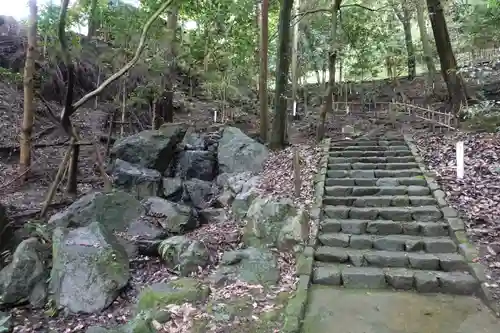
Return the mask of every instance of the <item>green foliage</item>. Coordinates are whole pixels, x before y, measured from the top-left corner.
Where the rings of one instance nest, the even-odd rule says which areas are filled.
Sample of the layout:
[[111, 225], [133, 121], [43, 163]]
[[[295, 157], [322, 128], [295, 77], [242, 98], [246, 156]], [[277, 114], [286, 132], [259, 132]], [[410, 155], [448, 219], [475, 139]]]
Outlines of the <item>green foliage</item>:
[[15, 72], [14, 72], [9, 69], [5, 69], [7, 68], [0, 67], [0, 81], [3, 81], [12, 84], [18, 85], [22, 83], [23, 79], [22, 74]]

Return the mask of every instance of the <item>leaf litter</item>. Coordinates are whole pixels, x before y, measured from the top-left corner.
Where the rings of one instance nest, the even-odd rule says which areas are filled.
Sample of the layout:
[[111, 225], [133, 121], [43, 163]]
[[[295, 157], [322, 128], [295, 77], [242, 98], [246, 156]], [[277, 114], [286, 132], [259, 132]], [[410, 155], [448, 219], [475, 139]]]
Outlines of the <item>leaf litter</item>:
[[[500, 133], [468, 133], [460, 132], [443, 135], [421, 132], [414, 135], [421, 155], [430, 170], [436, 173], [437, 181], [446, 194], [448, 203], [459, 212], [466, 225], [466, 230], [469, 238], [477, 246], [479, 253], [477, 260], [487, 267], [486, 276], [488, 280], [487, 285], [496, 301], [500, 304]], [[456, 179], [456, 144], [459, 140], [464, 142], [464, 179]]]

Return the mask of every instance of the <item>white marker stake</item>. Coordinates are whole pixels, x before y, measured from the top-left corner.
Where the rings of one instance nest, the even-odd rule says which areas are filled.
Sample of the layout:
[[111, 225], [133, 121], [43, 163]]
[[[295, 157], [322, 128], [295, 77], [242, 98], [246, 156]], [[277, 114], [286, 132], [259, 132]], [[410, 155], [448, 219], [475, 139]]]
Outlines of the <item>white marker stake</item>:
[[464, 141], [460, 141], [456, 143], [456, 153], [457, 173], [457, 179], [463, 179], [464, 175]]
[[347, 116], [350, 112], [349, 106], [347, 106], [346, 109], [346, 114]]
[[293, 107], [292, 114], [295, 118], [297, 109], [297, 105], [296, 101], [293, 101]]
[[214, 123], [218, 122], [217, 121], [217, 112], [218, 111], [214, 110], [213, 119]]

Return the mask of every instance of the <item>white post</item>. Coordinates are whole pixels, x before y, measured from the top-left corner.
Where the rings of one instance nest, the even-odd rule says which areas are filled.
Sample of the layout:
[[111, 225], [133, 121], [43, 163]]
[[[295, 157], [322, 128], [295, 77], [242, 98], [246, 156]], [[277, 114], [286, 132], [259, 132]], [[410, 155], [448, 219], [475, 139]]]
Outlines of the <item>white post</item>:
[[350, 111], [349, 106], [346, 106], [346, 115], [349, 115]]
[[464, 175], [464, 141], [460, 141], [456, 143], [456, 160], [457, 168], [456, 173], [457, 171], [457, 179], [463, 179]]
[[213, 118], [214, 123], [218, 122], [217, 121], [217, 110], [214, 109]]
[[297, 103], [294, 99], [293, 103], [293, 107], [292, 114], [294, 118], [296, 116], [297, 108]]

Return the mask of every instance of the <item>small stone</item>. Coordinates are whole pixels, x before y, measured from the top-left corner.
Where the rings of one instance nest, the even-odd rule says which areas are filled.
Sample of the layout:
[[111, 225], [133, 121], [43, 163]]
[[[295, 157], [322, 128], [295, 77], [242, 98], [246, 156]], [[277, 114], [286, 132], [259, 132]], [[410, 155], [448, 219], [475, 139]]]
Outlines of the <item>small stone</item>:
[[408, 256], [410, 267], [417, 269], [426, 270], [437, 270], [439, 267], [439, 258], [436, 256], [431, 254], [423, 253], [409, 253]]
[[479, 282], [472, 276], [464, 273], [458, 272], [451, 272], [449, 273], [440, 273], [437, 277], [442, 291], [447, 293], [463, 295], [470, 295], [475, 293], [479, 286]]
[[341, 285], [341, 273], [340, 269], [336, 266], [332, 265], [327, 266], [315, 267], [313, 271], [313, 275], [312, 279], [313, 283], [328, 285]]
[[354, 249], [371, 249], [373, 245], [373, 237], [369, 235], [352, 235], [350, 239], [350, 247]]
[[452, 253], [457, 251], [457, 247], [454, 241], [448, 238], [427, 238], [424, 240], [425, 246], [425, 251], [429, 253]]
[[415, 273], [415, 286], [417, 291], [422, 293], [426, 293], [439, 292], [439, 282], [436, 273], [431, 272], [419, 271]]

